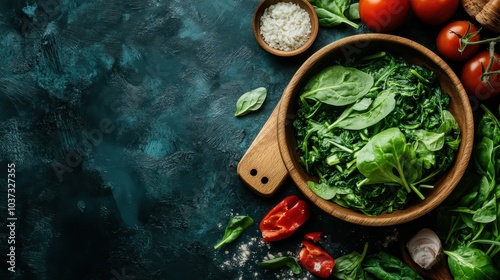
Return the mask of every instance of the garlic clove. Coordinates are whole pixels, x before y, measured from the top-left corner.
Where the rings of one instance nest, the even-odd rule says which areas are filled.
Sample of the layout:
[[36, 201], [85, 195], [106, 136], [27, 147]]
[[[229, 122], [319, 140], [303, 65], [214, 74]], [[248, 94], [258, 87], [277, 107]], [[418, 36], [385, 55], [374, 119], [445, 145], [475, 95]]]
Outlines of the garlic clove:
[[425, 269], [430, 269], [437, 263], [438, 263], [442, 255], [442, 246], [441, 242], [439, 238], [434, 231], [427, 228], [423, 228], [408, 241], [406, 246], [411, 257], [416, 264]]

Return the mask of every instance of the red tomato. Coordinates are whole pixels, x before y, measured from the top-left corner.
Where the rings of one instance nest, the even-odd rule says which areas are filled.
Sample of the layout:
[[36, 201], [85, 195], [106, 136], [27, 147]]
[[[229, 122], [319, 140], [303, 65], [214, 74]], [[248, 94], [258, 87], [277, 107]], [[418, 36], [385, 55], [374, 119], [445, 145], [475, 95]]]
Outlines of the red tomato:
[[[479, 45], [469, 45], [461, 52], [459, 51], [460, 43], [460, 37], [465, 35], [470, 24], [469, 34], [471, 34], [478, 31], [477, 27], [473, 24], [467, 21], [454, 21], [445, 26], [438, 34], [436, 41], [437, 48], [440, 54], [446, 59], [453, 61], [464, 61], [469, 59], [479, 50]], [[481, 40], [479, 33], [470, 38], [471, 43], [472, 42]]]
[[410, 8], [410, 0], [359, 0], [359, 11], [362, 22], [371, 30], [375, 32], [386, 32], [391, 31], [401, 26], [408, 16]]
[[411, 0], [411, 7], [416, 17], [421, 21], [428, 24], [437, 25], [444, 23], [451, 18], [456, 11], [459, 4], [459, 0]]
[[264, 241], [265, 242], [278, 241], [286, 238], [292, 235], [304, 222], [308, 220], [311, 214], [308, 204], [294, 195], [290, 195], [284, 199], [266, 214], [266, 215], [262, 220], [259, 225]]
[[304, 247], [300, 250], [299, 255], [299, 261], [303, 267], [305, 267], [308, 271], [317, 276], [323, 278], [328, 278], [331, 274], [335, 265], [335, 260], [325, 251], [320, 247], [312, 243], [307, 241], [303, 241], [302, 244]]
[[[461, 81], [467, 93], [476, 97], [482, 100], [488, 99], [500, 94], [500, 74], [497, 74], [489, 76], [489, 81], [492, 87], [493, 88], [488, 87], [485, 83], [481, 81], [481, 76], [483, 73], [483, 69], [486, 70], [489, 64], [490, 58], [490, 54], [488, 50], [482, 51], [464, 64], [461, 73]], [[500, 71], [500, 55], [495, 52], [495, 58], [496, 58], [490, 71]]]

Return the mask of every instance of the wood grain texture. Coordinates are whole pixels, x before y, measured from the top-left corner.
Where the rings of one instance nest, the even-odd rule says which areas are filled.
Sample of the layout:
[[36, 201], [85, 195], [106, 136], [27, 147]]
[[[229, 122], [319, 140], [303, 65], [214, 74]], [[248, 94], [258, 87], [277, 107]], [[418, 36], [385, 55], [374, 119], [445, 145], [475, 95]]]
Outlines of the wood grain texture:
[[277, 122], [279, 103], [273, 112], [240, 161], [237, 168], [237, 172], [239, 176], [247, 185], [251, 190], [260, 195], [265, 196], [271, 196], [276, 192], [288, 176], [287, 170], [282, 160], [279, 149], [277, 139]]
[[[252, 20], [252, 27], [254, 36], [259, 45], [265, 50], [273, 55], [285, 57], [295, 56], [305, 51], [312, 45], [316, 38], [319, 30], [319, 21], [315, 10], [313, 6], [306, 0], [262, 0], [257, 7], [254, 12]], [[284, 51], [272, 48], [264, 41], [260, 33], [260, 20], [264, 12], [268, 7], [279, 2], [289, 2], [297, 4], [303, 9], [307, 11], [311, 20], [311, 35], [304, 45], [297, 49], [292, 51]]]

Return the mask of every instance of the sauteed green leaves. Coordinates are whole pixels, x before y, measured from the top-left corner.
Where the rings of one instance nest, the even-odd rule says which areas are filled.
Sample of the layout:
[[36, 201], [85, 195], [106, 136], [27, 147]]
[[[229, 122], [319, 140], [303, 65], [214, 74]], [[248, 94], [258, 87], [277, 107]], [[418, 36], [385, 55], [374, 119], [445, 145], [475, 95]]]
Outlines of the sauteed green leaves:
[[[378, 215], [384, 211], [389, 213], [404, 207], [412, 193], [424, 200], [425, 188], [432, 188], [433, 180], [440, 174], [447, 170], [454, 161], [460, 141], [459, 126], [451, 113], [447, 109], [451, 98], [440, 87], [436, 76], [432, 71], [410, 63], [399, 57], [395, 57], [388, 53], [379, 53], [337, 66], [329, 67], [312, 77], [306, 85], [298, 103], [298, 114], [294, 122], [300, 160], [307, 172], [318, 177], [320, 182], [307, 182], [311, 189], [319, 196], [343, 206], [355, 209], [369, 215]], [[345, 100], [354, 95], [354, 100], [340, 104], [332, 104], [331, 100], [339, 99], [339, 95]], [[360, 82], [358, 87], [352, 87], [350, 83], [367, 76], [371, 77]]]

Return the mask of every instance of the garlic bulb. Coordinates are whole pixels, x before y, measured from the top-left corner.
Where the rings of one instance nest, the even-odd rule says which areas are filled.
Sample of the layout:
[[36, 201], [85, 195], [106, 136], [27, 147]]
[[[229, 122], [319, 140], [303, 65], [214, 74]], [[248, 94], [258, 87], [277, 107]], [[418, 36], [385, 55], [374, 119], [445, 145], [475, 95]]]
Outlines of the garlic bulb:
[[406, 246], [411, 257], [416, 264], [425, 269], [431, 269], [433, 265], [439, 262], [442, 255], [442, 246], [441, 242], [439, 238], [434, 231], [427, 228], [424, 228], [416, 234], [407, 242]]

